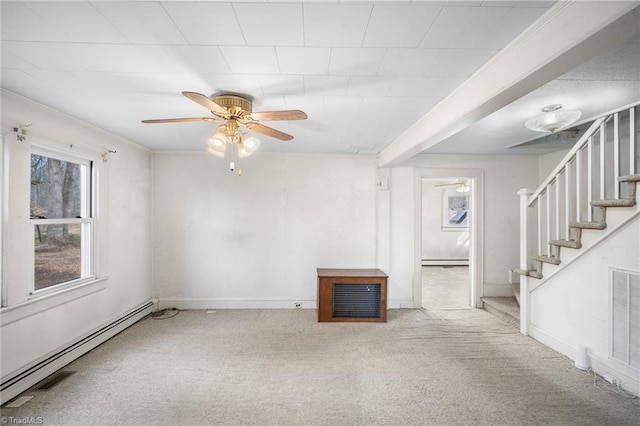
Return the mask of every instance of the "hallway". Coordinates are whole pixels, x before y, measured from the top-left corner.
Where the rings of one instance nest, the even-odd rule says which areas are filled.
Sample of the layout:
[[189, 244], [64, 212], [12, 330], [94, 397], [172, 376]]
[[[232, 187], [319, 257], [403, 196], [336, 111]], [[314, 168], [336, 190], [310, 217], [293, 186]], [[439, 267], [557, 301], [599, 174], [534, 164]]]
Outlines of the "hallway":
[[469, 266], [424, 266], [421, 268], [422, 280], [422, 308], [433, 310], [450, 309], [459, 309], [470, 308], [469, 298], [470, 283], [469, 270]]

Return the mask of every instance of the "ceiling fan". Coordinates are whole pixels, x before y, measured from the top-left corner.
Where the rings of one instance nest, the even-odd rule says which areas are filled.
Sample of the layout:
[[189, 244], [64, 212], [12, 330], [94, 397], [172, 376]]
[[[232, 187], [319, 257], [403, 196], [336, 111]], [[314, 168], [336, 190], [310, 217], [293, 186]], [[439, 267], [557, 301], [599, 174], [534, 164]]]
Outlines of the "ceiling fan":
[[[259, 141], [248, 133], [242, 130], [243, 128], [284, 141], [292, 140], [293, 136], [262, 124], [258, 121], [305, 120], [308, 114], [300, 110], [288, 110], [257, 112], [252, 112], [252, 101], [247, 97], [234, 94], [220, 94], [212, 98], [196, 92], [182, 91], [184, 96], [204, 107], [210, 111], [213, 116], [157, 119], [142, 120], [143, 123], [209, 122], [226, 122], [218, 126], [208, 141], [208, 151], [217, 156], [224, 157], [228, 145], [232, 145], [231, 154], [230, 170], [234, 171], [235, 167], [236, 147], [238, 157], [244, 157], [249, 155], [257, 149]], [[237, 173], [241, 175], [241, 169]]]
[[461, 181], [450, 183], [435, 184], [434, 186], [437, 187], [452, 186], [456, 186], [456, 191], [459, 192], [469, 192], [470, 188], [468, 182], [464, 181], [461, 180]]

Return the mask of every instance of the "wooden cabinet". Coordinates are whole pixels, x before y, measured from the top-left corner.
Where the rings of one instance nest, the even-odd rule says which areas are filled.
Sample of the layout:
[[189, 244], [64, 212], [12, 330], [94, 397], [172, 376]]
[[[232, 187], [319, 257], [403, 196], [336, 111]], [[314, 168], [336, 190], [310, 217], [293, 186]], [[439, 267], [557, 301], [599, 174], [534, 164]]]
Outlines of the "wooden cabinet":
[[318, 268], [318, 322], [386, 322], [387, 300], [387, 275], [379, 269], [336, 269]]

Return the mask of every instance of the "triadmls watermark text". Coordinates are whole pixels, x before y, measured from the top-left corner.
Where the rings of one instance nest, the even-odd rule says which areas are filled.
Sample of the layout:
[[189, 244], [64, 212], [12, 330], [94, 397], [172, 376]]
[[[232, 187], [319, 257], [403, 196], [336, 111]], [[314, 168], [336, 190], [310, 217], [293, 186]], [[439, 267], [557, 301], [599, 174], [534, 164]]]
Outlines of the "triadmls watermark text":
[[40, 425], [44, 424], [44, 417], [28, 416], [17, 417], [9, 416], [0, 416], [0, 423], [3, 425]]

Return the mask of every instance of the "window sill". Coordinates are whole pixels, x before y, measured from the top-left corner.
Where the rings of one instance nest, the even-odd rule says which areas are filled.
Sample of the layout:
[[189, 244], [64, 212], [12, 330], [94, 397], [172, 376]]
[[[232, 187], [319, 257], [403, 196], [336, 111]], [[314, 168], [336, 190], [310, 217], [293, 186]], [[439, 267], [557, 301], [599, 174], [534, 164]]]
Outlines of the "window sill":
[[0, 308], [0, 326], [4, 326], [42, 312], [102, 290], [106, 288], [108, 277], [101, 277], [86, 283], [68, 288], [55, 292], [33, 297], [29, 300], [14, 306]]

